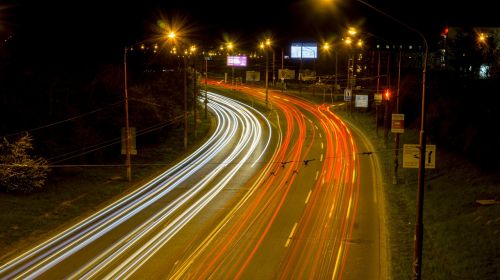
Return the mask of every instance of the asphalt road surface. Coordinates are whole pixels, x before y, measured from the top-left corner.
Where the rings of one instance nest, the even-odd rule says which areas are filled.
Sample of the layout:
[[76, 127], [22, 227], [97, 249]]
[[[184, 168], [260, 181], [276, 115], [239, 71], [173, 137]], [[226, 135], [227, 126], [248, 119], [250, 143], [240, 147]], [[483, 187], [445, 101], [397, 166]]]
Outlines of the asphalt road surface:
[[[0, 267], [0, 278], [37, 278], [44, 279], [69, 278], [100, 279], [104, 278], [181, 279], [386, 279], [386, 265], [380, 171], [375, 156], [364, 152], [373, 150], [359, 131], [348, 125], [334, 114], [331, 106], [313, 104], [300, 98], [272, 92], [269, 97], [269, 110], [262, 114], [251, 107], [214, 93], [209, 93], [210, 109], [218, 121], [212, 137], [199, 150], [154, 180], [87, 219]], [[240, 87], [236, 92], [264, 105], [264, 91], [258, 88]]]

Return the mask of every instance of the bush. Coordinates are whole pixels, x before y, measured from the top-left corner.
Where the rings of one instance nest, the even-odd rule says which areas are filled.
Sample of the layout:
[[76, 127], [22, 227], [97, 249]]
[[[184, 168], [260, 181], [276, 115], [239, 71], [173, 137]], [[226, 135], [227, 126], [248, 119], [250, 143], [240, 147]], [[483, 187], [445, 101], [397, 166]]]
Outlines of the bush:
[[7, 192], [14, 192], [29, 193], [43, 188], [49, 171], [50, 171], [47, 160], [41, 157], [32, 157], [28, 151], [33, 149], [32, 138], [27, 132], [26, 134], [15, 141], [16, 142], [10, 143], [5, 137], [0, 144], [0, 164], [3, 168], [0, 168], [0, 190]]

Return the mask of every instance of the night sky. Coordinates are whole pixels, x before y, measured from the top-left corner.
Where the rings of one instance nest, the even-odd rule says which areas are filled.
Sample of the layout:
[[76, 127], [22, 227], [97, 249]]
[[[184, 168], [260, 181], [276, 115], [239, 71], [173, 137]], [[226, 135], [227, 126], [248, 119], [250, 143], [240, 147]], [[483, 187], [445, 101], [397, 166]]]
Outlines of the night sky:
[[[26, 51], [36, 50], [43, 52], [102, 57], [128, 44], [156, 39], [160, 34], [158, 20], [162, 19], [166, 22], [178, 21], [182, 19], [190, 31], [190, 39], [206, 45], [216, 45], [228, 36], [243, 45], [248, 46], [253, 44], [267, 33], [283, 43], [298, 39], [316, 39], [338, 34], [348, 26], [353, 25], [384, 38], [407, 36], [415, 37], [413, 33], [355, 0], [335, 0], [336, 5], [321, 5], [325, 0], [267, 1], [260, 0], [246, 1], [165, 1], [153, 0], [131, 1], [80, 0], [66, 1], [32, 1], [0, 1], [0, 38], [4, 39], [14, 35], [20, 42], [20, 48]], [[465, 6], [459, 2], [422, 0], [418, 1], [395, 1], [367, 0], [367, 2], [419, 30], [427, 36], [438, 36], [441, 29], [447, 25], [500, 26], [492, 7], [477, 1], [471, 2], [475, 6]]]

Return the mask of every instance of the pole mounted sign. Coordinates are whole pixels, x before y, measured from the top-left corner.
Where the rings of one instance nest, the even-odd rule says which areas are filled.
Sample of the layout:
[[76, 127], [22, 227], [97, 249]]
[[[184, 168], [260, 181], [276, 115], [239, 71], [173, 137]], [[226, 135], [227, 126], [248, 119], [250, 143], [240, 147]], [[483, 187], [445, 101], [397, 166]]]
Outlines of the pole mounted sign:
[[[419, 144], [403, 144], [403, 168], [418, 168], [420, 151]], [[426, 154], [425, 155], [425, 169], [435, 169], [436, 153], [436, 145], [426, 145], [425, 150]]]
[[391, 131], [393, 133], [404, 133], [404, 114], [392, 114]]
[[353, 90], [349, 88], [345, 88], [344, 91], [344, 101], [351, 101], [352, 91]]

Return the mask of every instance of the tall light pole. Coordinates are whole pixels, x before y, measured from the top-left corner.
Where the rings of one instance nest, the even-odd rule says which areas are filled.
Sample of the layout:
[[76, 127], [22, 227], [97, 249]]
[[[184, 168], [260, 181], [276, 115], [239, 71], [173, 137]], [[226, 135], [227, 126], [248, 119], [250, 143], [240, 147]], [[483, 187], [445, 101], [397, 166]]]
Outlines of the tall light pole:
[[262, 48], [265, 53], [266, 58], [265, 77], [265, 97], [266, 107], [268, 107], [268, 85], [269, 79], [268, 75], [269, 61], [269, 57], [267, 47], [270, 47], [271, 45], [271, 41], [270, 39], [266, 39], [265, 42], [260, 44], [261, 50]]
[[197, 77], [196, 62], [197, 64], [196, 55], [196, 50], [197, 50], [195, 45], [192, 45], [189, 50], [189, 52], [193, 57], [193, 108], [193, 116], [194, 122], [193, 124], [194, 138], [197, 138], [197, 110], [196, 106], [197, 96], [197, 89], [196, 85], [197, 81]]
[[208, 107], [207, 109], [208, 103], [207, 85], [208, 75], [208, 55], [210, 54], [205, 54], [205, 98], [204, 102], [205, 106], [205, 119], [209, 118], [208, 117]]
[[[183, 88], [184, 98], [184, 149], [187, 149], [188, 139], [188, 119], [187, 98], [187, 94], [188, 96], [187, 89], [187, 61], [186, 54], [184, 54], [183, 57], [183, 84], [184, 90]], [[175, 50], [175, 41], [177, 36], [175, 32], [171, 31], [167, 34], [168, 41], [169, 39], [172, 43]]]
[[[234, 87], [234, 57], [232, 57], [231, 69], [232, 71], [231, 85]], [[227, 49], [229, 50], [228, 54], [232, 56], [233, 56], [233, 50], [234, 46], [232, 42], [228, 42], [227, 45]]]
[[127, 47], [125, 47], [124, 50], [124, 82], [125, 116], [125, 135], [126, 133], [125, 141], [126, 159], [125, 163], [127, 172], [126, 173], [127, 179], [130, 183], [131, 179], [131, 173], [132, 175], [131, 166], [131, 135], [129, 126], [128, 107], [128, 96], [127, 73]]
[[417, 280], [421, 280], [422, 257], [423, 243], [423, 213], [424, 191], [425, 165], [426, 136], [425, 135], [425, 96], [426, 74], [426, 70], [428, 51], [428, 45], [425, 36], [420, 32], [414, 28], [406, 24], [366, 2], [362, 0], [356, 0], [359, 2], [385, 16], [414, 32], [422, 39], [424, 43], [425, 51], [422, 68], [421, 114], [421, 119], [419, 141], [419, 145], [420, 151], [419, 156], [418, 175], [417, 200], [417, 209], [415, 230], [414, 239], [414, 248], [413, 271], [413, 279]]

